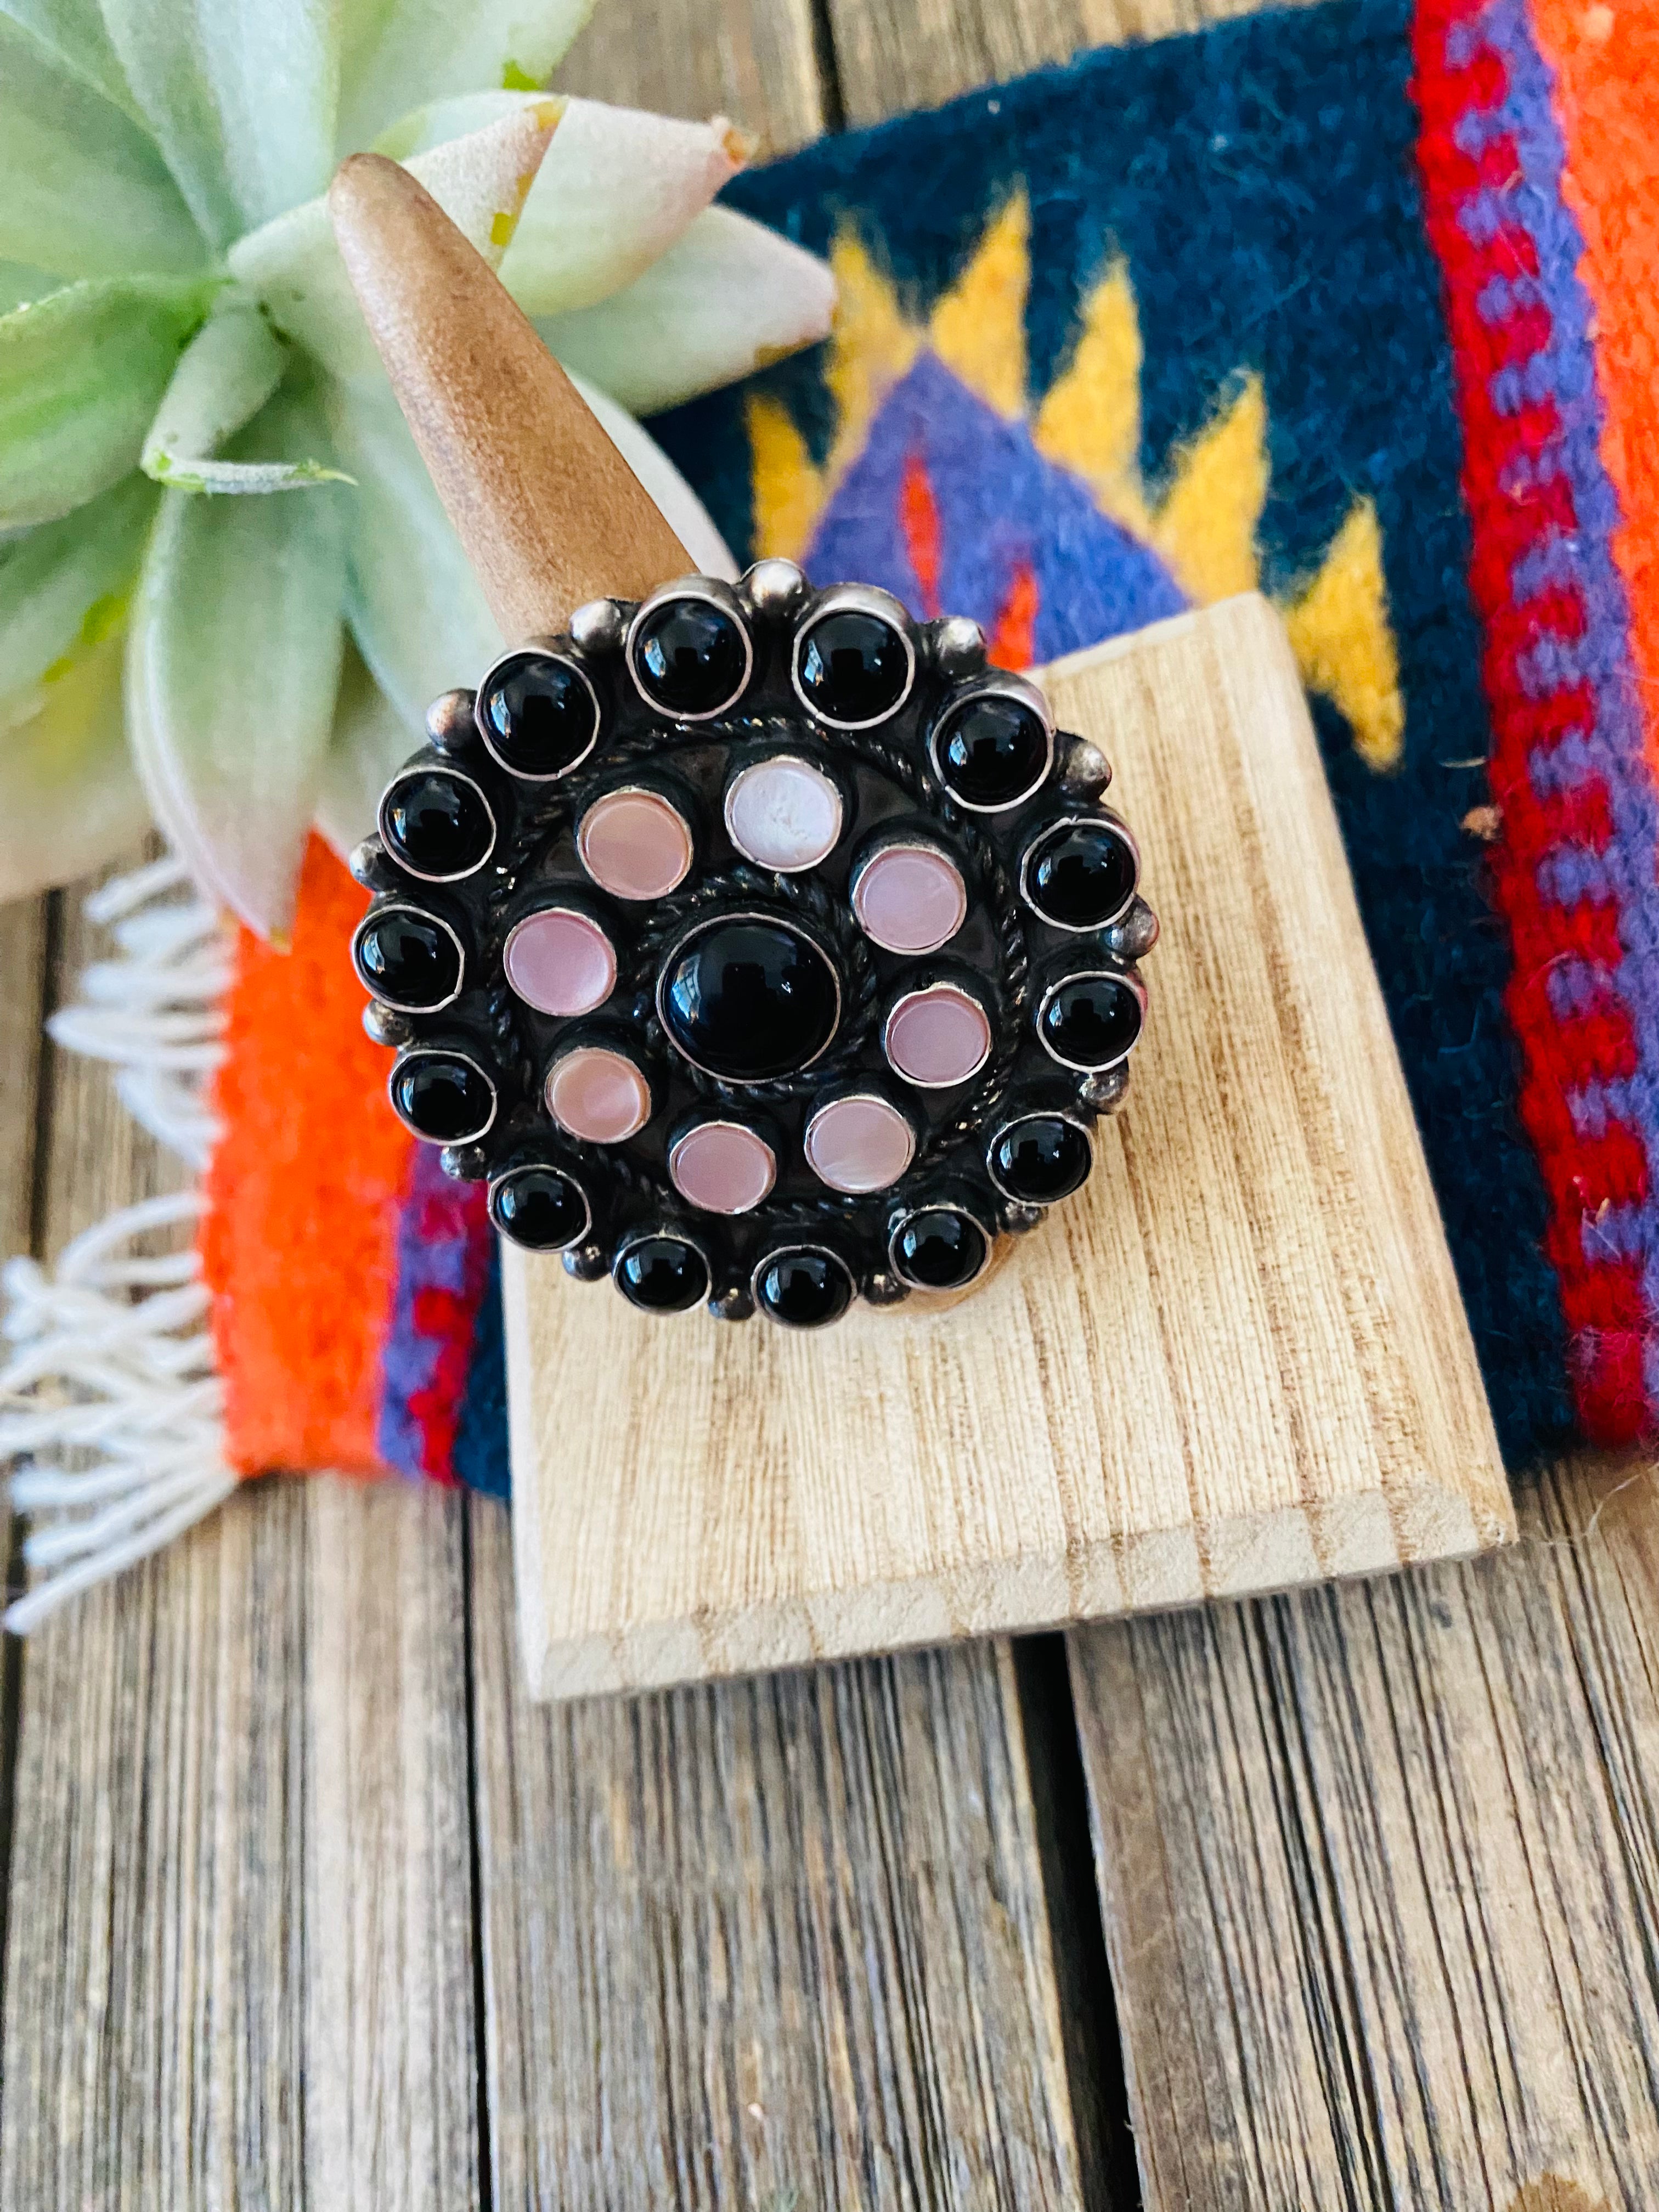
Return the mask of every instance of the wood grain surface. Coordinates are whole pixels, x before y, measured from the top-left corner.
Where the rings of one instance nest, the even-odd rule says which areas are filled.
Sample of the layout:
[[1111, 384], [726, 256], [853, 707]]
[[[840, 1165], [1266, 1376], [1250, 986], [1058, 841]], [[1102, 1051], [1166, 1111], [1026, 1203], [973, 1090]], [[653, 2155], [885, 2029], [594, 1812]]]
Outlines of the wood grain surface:
[[932, 106], [981, 84], [1012, 76], [1046, 63], [1062, 62], [1090, 46], [1171, 35], [1253, 11], [1262, 0], [824, 0], [842, 112], [849, 126], [876, 122], [907, 108]]
[[509, 1610], [506, 1532], [498, 1516], [477, 1514], [474, 1566], [480, 1855], [496, 2206], [1033, 2207], [1077, 2204], [1079, 2185], [1039, 1856], [1010, 1657], [997, 1645], [768, 1677], [753, 1684], [538, 1708], [525, 1698]]
[[[1127, 1107], [1098, 1129], [1096, 1172], [970, 1298], [941, 1312], [920, 1296], [896, 1312], [858, 1307], [830, 1334], [645, 1323], [619, 1299], [515, 1249], [504, 1253], [518, 1581], [526, 1673], [533, 1694], [557, 1697], [679, 1681], [1170, 1604], [1464, 1553], [1501, 1540], [1512, 1528], [1507, 1488], [1418, 1134], [1360, 922], [1306, 704], [1278, 616], [1251, 594], [1078, 656], [1043, 678], [1059, 721], [1102, 747], [1142, 850], [1145, 890], [1169, 918], [1147, 967], [1152, 1001]], [[572, 1376], [605, 1375], [603, 1392], [572, 1391]]]
[[[459, 1504], [436, 1493], [359, 1489], [327, 1480], [256, 1485], [163, 1556], [53, 1619], [10, 1656], [21, 1671], [0, 2081], [0, 2206], [30, 2212], [372, 2203], [444, 2212], [479, 2200]], [[52, 1251], [114, 1206], [181, 1180], [115, 1102], [106, 1071], [46, 1049], [34, 1203], [42, 1249]], [[35, 1002], [56, 1003], [94, 951], [72, 895], [59, 901], [50, 974], [34, 970]], [[24, 1158], [35, 1103], [13, 1089], [0, 1156]], [[38, 949], [45, 933], [15, 909], [3, 926]]]
[[1074, 1636], [1072, 1656], [1099, 1833], [1101, 1877], [1149, 2205], [1158, 2207], [1511, 2208], [1525, 2212], [1659, 2203], [1659, 1984], [1653, 1967], [1659, 1884], [1659, 1522], [1651, 1469], [1568, 1466], [1522, 1494], [1520, 1547], [1492, 1560]]

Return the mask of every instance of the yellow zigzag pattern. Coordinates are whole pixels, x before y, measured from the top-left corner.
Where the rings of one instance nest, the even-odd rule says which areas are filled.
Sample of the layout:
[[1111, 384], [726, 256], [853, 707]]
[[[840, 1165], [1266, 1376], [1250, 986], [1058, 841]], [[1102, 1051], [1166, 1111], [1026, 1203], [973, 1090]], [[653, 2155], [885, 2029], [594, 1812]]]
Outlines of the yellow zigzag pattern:
[[[764, 394], [747, 400], [757, 553], [799, 557], [845, 471], [859, 453], [887, 395], [927, 346], [977, 396], [1009, 419], [1031, 415], [1024, 331], [1030, 264], [1030, 208], [1022, 191], [991, 221], [958, 280], [936, 303], [925, 325], [907, 315], [896, 287], [854, 234], [843, 229], [830, 251], [840, 296], [825, 373], [836, 414], [837, 433], [823, 465], [816, 466], [788, 410]], [[1031, 429], [1039, 451], [1089, 485], [1101, 510], [1159, 553], [1184, 592], [1200, 605], [1261, 586], [1257, 532], [1268, 489], [1267, 401], [1260, 377], [1246, 373], [1200, 434], [1176, 451], [1167, 489], [1157, 498], [1140, 477], [1142, 338], [1127, 264], [1117, 260], [1086, 299], [1072, 358], [1042, 398]], [[1379, 526], [1372, 502], [1357, 499], [1315, 577], [1280, 606], [1305, 684], [1335, 703], [1351, 726], [1361, 756], [1379, 771], [1399, 761], [1404, 723], [1397, 652], [1389, 617]]]

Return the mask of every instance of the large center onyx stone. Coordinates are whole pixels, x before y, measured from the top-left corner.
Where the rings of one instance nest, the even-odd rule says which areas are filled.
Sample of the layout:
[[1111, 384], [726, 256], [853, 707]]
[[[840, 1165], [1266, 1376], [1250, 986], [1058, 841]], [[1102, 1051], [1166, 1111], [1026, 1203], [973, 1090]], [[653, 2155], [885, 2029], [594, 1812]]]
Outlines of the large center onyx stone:
[[696, 1066], [717, 1077], [738, 1083], [766, 1081], [795, 1073], [818, 1059], [834, 1036], [840, 1016], [841, 987], [836, 971], [827, 953], [803, 932], [779, 918], [745, 915], [710, 920], [680, 942], [662, 973], [658, 989], [659, 1013], [669, 1037]]

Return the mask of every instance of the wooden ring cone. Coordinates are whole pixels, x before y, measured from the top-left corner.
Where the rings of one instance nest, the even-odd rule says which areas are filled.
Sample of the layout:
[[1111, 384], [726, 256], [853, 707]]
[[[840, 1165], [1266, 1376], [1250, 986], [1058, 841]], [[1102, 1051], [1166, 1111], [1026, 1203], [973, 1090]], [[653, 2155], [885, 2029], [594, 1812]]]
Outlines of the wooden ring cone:
[[575, 606], [604, 595], [637, 599], [696, 564], [516, 303], [474, 248], [408, 170], [380, 155], [359, 153], [340, 165], [328, 194], [331, 216], [345, 266], [403, 412], [503, 635], [512, 641], [561, 630]]
[[[948, 1315], [856, 1310], [820, 1341], [757, 1327], [658, 1328], [503, 1251], [520, 1631], [532, 1694], [555, 1697], [657, 1684], [1179, 1603], [1467, 1553], [1513, 1534], [1513, 1513], [1458, 1291], [1294, 662], [1274, 611], [1253, 593], [1079, 654], [1043, 678], [1056, 713], [1117, 763], [1147, 867], [1170, 904], [1143, 1064], [1145, 1108], [1105, 1125], [1091, 1186], [967, 1305]], [[347, 265], [426, 461], [508, 637], [547, 632], [594, 595], [639, 596], [690, 562], [521, 314], [417, 185], [389, 163], [359, 156], [337, 180], [331, 202]]]

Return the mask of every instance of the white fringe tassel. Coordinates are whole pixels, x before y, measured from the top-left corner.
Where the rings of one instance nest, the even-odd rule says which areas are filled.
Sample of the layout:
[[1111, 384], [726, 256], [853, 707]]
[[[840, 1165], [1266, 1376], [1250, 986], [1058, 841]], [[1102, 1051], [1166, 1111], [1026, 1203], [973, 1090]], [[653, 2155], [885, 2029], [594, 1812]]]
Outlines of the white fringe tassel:
[[[33, 1522], [22, 1550], [38, 1580], [4, 1612], [3, 1627], [23, 1635], [69, 1599], [161, 1548], [213, 1510], [237, 1486], [224, 1458], [222, 1384], [214, 1369], [207, 1291], [192, 1249], [147, 1257], [132, 1249], [138, 1240], [198, 1222], [204, 1201], [191, 1192], [144, 1201], [113, 1213], [66, 1247], [51, 1273], [23, 1257], [0, 1270], [7, 1305], [3, 1334], [13, 1351], [0, 1369], [0, 1463], [11, 1464], [10, 1501]], [[232, 939], [211, 908], [193, 893], [185, 866], [171, 855], [108, 884], [86, 900], [88, 919], [112, 927], [118, 956], [91, 964], [80, 979], [81, 1000], [50, 1018], [48, 1031], [59, 1047], [112, 1064], [118, 1096], [140, 1125], [198, 1171], [205, 1167], [217, 1129], [205, 1102], [207, 1080], [222, 1056], [221, 1000], [232, 978]]]
[[90, 964], [80, 978], [80, 1000], [52, 1016], [46, 1027], [54, 1042], [66, 1049], [114, 1066], [117, 1095], [140, 1125], [199, 1172], [206, 1165], [216, 1132], [204, 1100], [206, 1080], [223, 1055], [221, 1000], [232, 978], [233, 939], [214, 909], [192, 891], [184, 864], [170, 855], [106, 884], [88, 897], [83, 911], [92, 922], [112, 926], [118, 957]]
[[139, 1238], [198, 1221], [203, 1200], [190, 1192], [145, 1200], [112, 1215], [67, 1245], [51, 1275], [28, 1258], [10, 1261], [1, 1277], [9, 1303], [3, 1334], [15, 1350], [0, 1371], [0, 1457], [26, 1461], [9, 1485], [18, 1510], [52, 1516], [25, 1538], [24, 1560], [43, 1575], [3, 1615], [4, 1627], [25, 1634], [65, 1601], [155, 1551], [213, 1510], [237, 1486], [223, 1459], [222, 1395], [206, 1325], [210, 1300], [193, 1250], [145, 1257], [130, 1249]]

